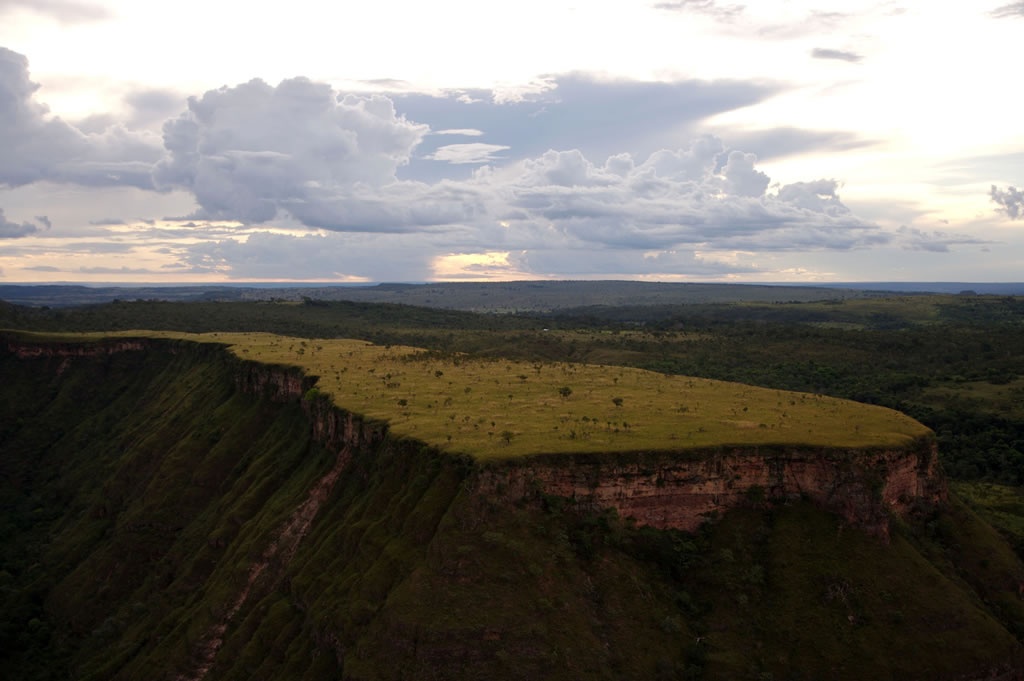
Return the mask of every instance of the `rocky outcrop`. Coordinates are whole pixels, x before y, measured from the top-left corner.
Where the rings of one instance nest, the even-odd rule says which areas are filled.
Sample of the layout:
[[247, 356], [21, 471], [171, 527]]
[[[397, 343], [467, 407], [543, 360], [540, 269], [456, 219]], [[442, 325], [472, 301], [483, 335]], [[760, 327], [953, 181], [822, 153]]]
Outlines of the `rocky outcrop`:
[[615, 508], [620, 515], [636, 519], [637, 524], [692, 531], [713, 517], [737, 506], [764, 505], [805, 498], [825, 509], [839, 514], [848, 522], [887, 538], [890, 514], [905, 515], [916, 502], [940, 503], [946, 500], [946, 486], [938, 468], [935, 439], [929, 436], [914, 441], [904, 447], [860, 450], [777, 447], [722, 448], [705, 451], [639, 454], [620, 458], [591, 456], [569, 457], [537, 457], [525, 462], [487, 469], [478, 478], [480, 491], [519, 499], [542, 494], [564, 497], [598, 508]]
[[21, 359], [83, 357], [97, 357], [118, 354], [124, 352], [132, 352], [141, 351], [152, 347], [154, 341], [150, 339], [125, 338], [123, 339], [105, 339], [100, 341], [85, 343], [47, 342], [35, 342], [6, 339], [5, 343], [7, 351]]

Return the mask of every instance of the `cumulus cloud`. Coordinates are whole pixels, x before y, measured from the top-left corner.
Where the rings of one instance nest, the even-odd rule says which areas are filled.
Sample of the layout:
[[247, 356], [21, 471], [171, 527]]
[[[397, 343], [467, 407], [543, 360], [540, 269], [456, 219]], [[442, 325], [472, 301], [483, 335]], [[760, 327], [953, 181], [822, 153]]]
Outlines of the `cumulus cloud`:
[[863, 55], [854, 52], [835, 49], [821, 48], [813, 48], [811, 54], [812, 58], [818, 59], [837, 60], [856, 63], [863, 61]]
[[46, 106], [36, 101], [34, 96], [39, 86], [30, 80], [27, 60], [24, 56], [0, 46], [0, 150], [0, 186], [18, 186], [45, 180], [95, 186], [127, 185], [142, 188], [152, 188], [150, 176], [153, 162], [159, 158], [160, 150], [155, 138], [131, 132], [122, 126], [111, 126], [98, 133], [89, 134], [50, 114]]
[[[297, 77], [273, 87], [258, 79], [236, 87], [225, 87], [188, 100], [188, 111], [164, 125], [165, 157], [158, 163], [153, 176], [160, 188], [182, 187], [193, 192], [201, 209], [199, 217], [255, 222], [272, 220], [283, 207], [301, 220], [305, 216], [336, 227], [356, 227], [345, 212], [361, 213], [367, 206], [345, 206], [338, 202], [345, 199], [358, 203], [394, 181], [396, 168], [405, 164], [428, 128], [396, 114], [392, 101], [384, 96], [341, 96], [329, 86]], [[329, 214], [332, 207], [340, 211], [333, 221]]]
[[1007, 18], [1024, 16], [1024, 0], [1001, 6], [991, 11], [992, 16], [999, 18]]
[[1013, 186], [1010, 186], [1004, 190], [998, 189], [995, 185], [991, 185], [990, 196], [991, 200], [998, 204], [1003, 212], [1011, 219], [1017, 219], [1024, 218], [1024, 191], [1020, 190]]
[[516, 228], [529, 226], [532, 234], [576, 244], [642, 250], [696, 249], [701, 247], [770, 249], [819, 248], [849, 249], [883, 242], [887, 239], [876, 226], [857, 217], [841, 202], [834, 179], [785, 185], [769, 193], [770, 178], [756, 167], [754, 155], [726, 149], [719, 139], [704, 135], [684, 149], [658, 151], [639, 164], [628, 154], [615, 155], [602, 164], [593, 163], [577, 150], [547, 153], [538, 158], [521, 162], [509, 170], [478, 174], [475, 180], [492, 187], [506, 213], [498, 218]]
[[92, 22], [107, 19], [112, 16], [109, 10], [99, 4], [74, 0], [0, 0], [0, 16], [19, 10], [24, 10], [48, 16], [61, 23], [71, 24]]
[[[40, 227], [29, 222], [16, 223], [9, 221], [5, 216], [4, 210], [0, 208], [0, 239], [10, 239], [23, 237], [40, 232]], [[45, 216], [39, 216], [35, 219], [42, 225], [44, 229], [49, 229], [51, 226], [49, 219]]]

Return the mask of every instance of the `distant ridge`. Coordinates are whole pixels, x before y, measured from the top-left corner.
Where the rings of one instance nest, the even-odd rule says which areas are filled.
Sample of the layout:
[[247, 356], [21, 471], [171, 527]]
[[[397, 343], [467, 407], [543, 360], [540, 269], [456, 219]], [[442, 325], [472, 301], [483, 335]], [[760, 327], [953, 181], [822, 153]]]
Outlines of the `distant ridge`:
[[837, 288], [846, 289], [918, 293], [935, 293], [956, 294], [968, 291], [985, 295], [1024, 295], [1024, 283], [1018, 282], [993, 283], [963, 282], [851, 282], [839, 283], [815, 283], [815, 287]]
[[910, 282], [865, 282], [798, 284], [678, 283], [627, 281], [545, 281], [402, 283], [382, 283], [367, 285], [280, 284], [276, 283], [256, 284], [96, 286], [80, 285], [0, 284], [0, 300], [22, 305], [60, 307], [108, 303], [115, 300], [208, 301], [298, 301], [309, 299], [371, 303], [392, 303], [457, 310], [499, 313], [526, 313], [604, 305], [615, 306], [679, 305], [747, 302], [759, 303], [810, 302], [816, 301], [883, 296], [887, 294], [958, 294], [966, 292], [989, 295], [1024, 295], [1024, 283]]

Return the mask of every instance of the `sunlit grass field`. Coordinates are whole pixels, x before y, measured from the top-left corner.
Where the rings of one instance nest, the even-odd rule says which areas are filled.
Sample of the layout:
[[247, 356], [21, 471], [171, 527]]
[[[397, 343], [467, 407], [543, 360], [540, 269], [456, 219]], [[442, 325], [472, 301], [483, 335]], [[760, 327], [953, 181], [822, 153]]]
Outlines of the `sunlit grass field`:
[[480, 459], [508, 458], [535, 454], [680, 450], [725, 445], [798, 445], [857, 448], [900, 445], [929, 432], [925, 426], [894, 410], [817, 395], [759, 388], [741, 384], [664, 374], [618, 366], [483, 359], [439, 354], [407, 346], [381, 346], [358, 340], [294, 338], [262, 333], [218, 333], [134, 332], [65, 335], [66, 339], [120, 336], [163, 337], [224, 344], [240, 358], [276, 365], [296, 366], [319, 379], [314, 390], [329, 396], [338, 407], [370, 418], [388, 421], [393, 435], [411, 437], [454, 453], [464, 453]]

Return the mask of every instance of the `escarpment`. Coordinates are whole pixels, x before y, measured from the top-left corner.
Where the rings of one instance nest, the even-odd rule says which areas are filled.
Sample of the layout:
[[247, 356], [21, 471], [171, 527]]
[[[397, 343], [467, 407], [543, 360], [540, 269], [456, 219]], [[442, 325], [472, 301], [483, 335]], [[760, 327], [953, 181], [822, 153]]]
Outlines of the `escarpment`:
[[947, 499], [930, 437], [899, 446], [856, 449], [765, 445], [579, 455], [556, 454], [481, 462], [395, 432], [385, 420], [365, 418], [319, 390], [320, 380], [293, 367], [245, 359], [217, 344], [150, 338], [54, 344], [13, 337], [1, 340], [0, 490], [5, 501], [2, 586], [11, 597], [0, 603], [0, 661], [14, 678], [183, 679], [303, 678], [312, 680], [705, 678], [734, 679], [765, 677], [964, 679], [1019, 669], [1020, 646], [1011, 631], [1024, 630], [1024, 607], [1018, 596], [1024, 565], [952, 498], [929, 509], [928, 528], [949, 528], [966, 559], [931, 540], [923, 523], [916, 538], [889, 519]]
[[[835, 448], [783, 445], [726, 446], [618, 454], [543, 455], [495, 463], [482, 468], [473, 483], [478, 492], [515, 500], [543, 494], [561, 496], [595, 509], [610, 508], [644, 526], [695, 531], [701, 524], [739, 506], [762, 505], [804, 499], [843, 517], [847, 522], [887, 539], [889, 515], [904, 516], [916, 503], [937, 504], [947, 500], [946, 484], [939, 469], [935, 438], [928, 433], [899, 446], [862, 448]], [[386, 421], [368, 420], [345, 408], [343, 395], [338, 406], [315, 390], [318, 377], [305, 375], [299, 368], [242, 359], [223, 353], [232, 359], [234, 382], [245, 393], [280, 403], [299, 402], [309, 418], [312, 439], [332, 450], [378, 445], [389, 435]], [[173, 351], [182, 342], [141, 337], [120, 339], [110, 338], [88, 343], [55, 342], [42, 343], [14, 338], [6, 339], [7, 350], [20, 358], [60, 357], [59, 373], [72, 358], [104, 357], [123, 352], [141, 352], [158, 345]]]
[[598, 508], [613, 508], [624, 517], [634, 518], [639, 524], [664, 529], [696, 530], [701, 524], [739, 506], [762, 506], [803, 499], [842, 516], [847, 522], [888, 539], [890, 514], [904, 517], [915, 504], [940, 504], [948, 498], [945, 482], [939, 470], [935, 439], [923, 436], [902, 447], [855, 450], [783, 446], [725, 447], [699, 451], [643, 453], [618, 457], [535, 457], [526, 463], [490, 469], [481, 475], [480, 490], [513, 498], [523, 498], [542, 493], [570, 498], [576, 502]]

